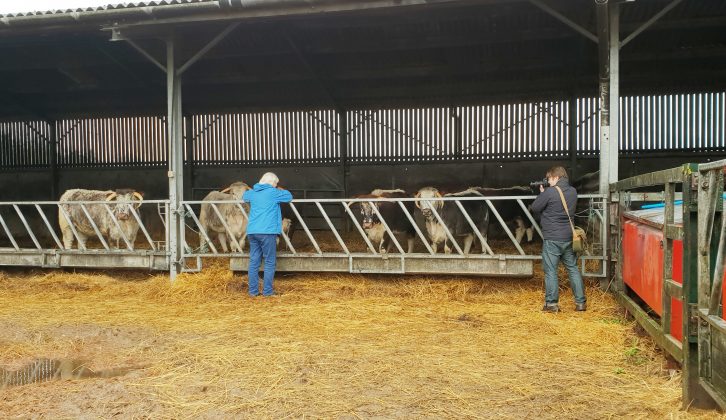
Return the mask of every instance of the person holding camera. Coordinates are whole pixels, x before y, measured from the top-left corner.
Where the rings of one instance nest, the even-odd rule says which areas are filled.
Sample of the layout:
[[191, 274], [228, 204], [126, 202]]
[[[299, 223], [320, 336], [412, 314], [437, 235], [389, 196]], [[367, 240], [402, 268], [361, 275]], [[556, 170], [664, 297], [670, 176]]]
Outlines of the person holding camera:
[[[561, 260], [567, 270], [571, 287], [574, 297], [576, 311], [586, 311], [586, 301], [583, 280], [577, 265], [577, 260], [573, 246], [573, 234], [574, 228], [571, 216], [575, 213], [577, 198], [577, 191], [569, 184], [566, 169], [561, 166], [554, 166], [547, 171], [545, 181], [539, 184], [540, 194], [530, 206], [531, 211], [539, 215], [543, 238], [542, 257], [542, 264], [545, 277], [545, 304], [542, 310], [546, 312], [559, 312], [559, 292], [558, 265]], [[564, 203], [568, 204], [566, 209]]]

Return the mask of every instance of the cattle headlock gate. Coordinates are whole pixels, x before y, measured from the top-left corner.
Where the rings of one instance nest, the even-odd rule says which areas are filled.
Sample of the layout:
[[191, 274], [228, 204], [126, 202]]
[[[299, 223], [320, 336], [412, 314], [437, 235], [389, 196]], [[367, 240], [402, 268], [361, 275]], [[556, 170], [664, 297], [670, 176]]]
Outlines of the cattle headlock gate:
[[[429, 274], [458, 274], [521, 277], [533, 275], [533, 263], [540, 258], [538, 240], [542, 238], [539, 226], [527, 207], [535, 196], [498, 196], [494, 197], [445, 197], [422, 200], [413, 198], [317, 199], [295, 199], [289, 206], [288, 216], [295, 227], [289, 235], [282, 233], [277, 262], [278, 271], [316, 271], [366, 273]], [[127, 268], [169, 270], [171, 261], [170, 245], [169, 202], [165, 200], [148, 200], [140, 203], [108, 202], [0, 202], [0, 266]], [[228, 258], [233, 271], [247, 271], [249, 257], [242, 228], [246, 223], [248, 211], [241, 201], [182, 201], [180, 208], [174, 210], [185, 225], [178, 230], [183, 250], [180, 261], [184, 271], [199, 271], [207, 258]], [[578, 218], [591, 234], [588, 252], [580, 257], [585, 275], [602, 277], [606, 275], [606, 241], [602, 233], [607, 222], [604, 195], [581, 195]], [[369, 204], [377, 216], [377, 228], [389, 235], [392, 245], [388, 251], [373, 241], [361, 224], [360, 209], [363, 203]], [[398, 216], [412, 234], [413, 249], [409, 250], [400, 231], [393, 228], [376, 206], [379, 202], [388, 202], [400, 209]], [[430, 223], [441, 225], [449, 252], [433, 248], [421, 210], [411, 204], [430, 206], [433, 214]], [[445, 202], [453, 205], [465, 224], [456, 232], [447, 227], [433, 202]], [[479, 221], [465, 209], [465, 202], [475, 202], [487, 210], [489, 227], [483, 231], [475, 228]], [[66, 233], [75, 243], [69, 246], [61, 237], [56, 220], [63, 220], [72, 229]], [[120, 205], [129, 207], [129, 220], [117, 220], [113, 210]], [[134, 240], [121, 225], [128, 223], [138, 224], [138, 239]], [[87, 235], [82, 235], [76, 227], [80, 223], [86, 224]], [[72, 220], [68, 205], [76, 207], [76, 220]], [[515, 216], [520, 220], [518, 229], [511, 222]], [[201, 214], [203, 205], [208, 206], [206, 217]], [[79, 236], [89, 236], [87, 241], [79, 241]], [[467, 253], [466, 236], [472, 251]], [[523, 225], [531, 229], [526, 235], [523, 230]]]

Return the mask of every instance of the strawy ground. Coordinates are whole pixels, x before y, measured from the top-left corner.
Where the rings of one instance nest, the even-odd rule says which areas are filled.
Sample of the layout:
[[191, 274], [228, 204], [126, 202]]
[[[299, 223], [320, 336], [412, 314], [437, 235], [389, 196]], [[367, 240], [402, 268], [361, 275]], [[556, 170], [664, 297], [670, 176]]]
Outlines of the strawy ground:
[[636, 334], [633, 321], [627, 321], [610, 296], [588, 286], [589, 310], [585, 313], [574, 312], [570, 290], [562, 289], [562, 314], [542, 314], [542, 273], [526, 280], [437, 277], [294, 274], [277, 276], [276, 288], [283, 294], [276, 298], [248, 298], [241, 277], [232, 275], [221, 261], [196, 274], [185, 274], [171, 287], [166, 276], [137, 273], [0, 272], [0, 367], [13, 371], [39, 358], [83, 360], [93, 370], [131, 368], [125, 376], [55, 381], [0, 389], [0, 417], [173, 418], [392, 418], [396, 417], [471, 418], [717, 418], [715, 412], [680, 412], [680, 375], [646, 337]]

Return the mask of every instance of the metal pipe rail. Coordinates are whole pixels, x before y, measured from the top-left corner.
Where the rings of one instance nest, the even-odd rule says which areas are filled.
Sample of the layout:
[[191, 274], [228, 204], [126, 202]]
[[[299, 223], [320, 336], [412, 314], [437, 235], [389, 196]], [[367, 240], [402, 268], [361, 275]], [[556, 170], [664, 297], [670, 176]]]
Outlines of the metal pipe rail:
[[[146, 268], [160, 270], [168, 269], [165, 234], [163, 227], [150, 231], [148, 217], [142, 217], [143, 210], [158, 206], [168, 206], [168, 201], [161, 200], [129, 201], [68, 201], [0, 202], [0, 266], [79, 267], [117, 268]], [[161, 237], [154, 239], [155, 234]], [[99, 247], [94, 247], [96, 241]]]
[[[296, 199], [290, 203], [292, 224], [302, 227], [306, 241], [297, 240], [294, 247], [292, 237], [294, 231], [281, 233], [283, 251], [278, 253], [278, 269], [282, 271], [334, 271], [400, 273], [424, 272], [524, 276], [532, 274], [532, 261], [542, 259], [539, 250], [528, 253], [518, 241], [509, 224], [514, 215], [531, 224], [531, 229], [541, 237], [541, 230], [525, 204], [534, 200], [536, 196], [493, 196], [481, 197], [398, 198]], [[232, 270], [246, 271], [249, 256], [244, 249], [248, 213], [237, 201], [233, 212], [230, 201], [182, 201], [185, 215], [193, 222], [194, 229], [184, 232], [185, 250], [182, 258], [195, 260], [195, 265], [189, 271], [199, 271], [202, 257], [230, 257]], [[432, 218], [429, 223], [440, 227], [446, 238], [444, 242], [451, 245], [451, 253], [436, 254], [422, 212], [411, 203], [430, 204], [434, 202], [452, 203], [455, 207], [445, 216], [432, 205]], [[502, 230], [508, 240], [491, 242], [488, 237], [489, 225], [483, 233], [476, 227], [478, 223], [462, 204], [479, 201], [489, 215], [487, 223]], [[596, 194], [580, 195], [581, 200], [596, 204], [596, 223], [604, 224], [604, 196]], [[345, 233], [332, 222], [329, 212], [336, 209], [349, 219], [354, 229]], [[303, 208], [310, 211], [307, 215], [316, 214], [326, 222], [319, 230], [311, 229], [304, 216]], [[362, 227], [360, 213], [365, 205], [376, 222], [372, 228]], [[478, 240], [481, 250], [477, 253], [466, 253], [461, 239], [471, 242]], [[460, 232], [443, 219], [453, 213], [461, 217]], [[502, 213], [498, 208], [506, 202], [512, 202], [517, 211], [515, 215]], [[601, 254], [582, 256], [583, 271], [587, 260], [599, 260], [604, 267], [605, 256]], [[410, 246], [423, 246], [420, 250], [405, 249], [400, 240], [405, 231], [410, 232], [407, 238]], [[385, 216], [380, 208], [381, 203], [394, 203]], [[203, 205], [210, 209], [202, 219], [201, 210], [193, 209]], [[224, 242], [228, 237], [235, 249], [229, 249]], [[384, 237], [391, 245], [383, 247]], [[606, 231], [601, 225], [597, 235]], [[451, 269], [457, 263], [461, 268]], [[198, 237], [198, 247], [193, 237]], [[597, 276], [601, 273], [585, 273]], [[393, 215], [393, 220], [385, 219]]]

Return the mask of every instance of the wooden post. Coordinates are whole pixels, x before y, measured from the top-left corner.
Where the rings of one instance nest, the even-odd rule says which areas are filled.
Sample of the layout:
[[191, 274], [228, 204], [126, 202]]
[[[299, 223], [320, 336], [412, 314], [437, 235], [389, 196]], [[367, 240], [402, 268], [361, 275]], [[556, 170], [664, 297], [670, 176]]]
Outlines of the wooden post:
[[349, 193], [348, 177], [349, 175], [347, 142], [348, 144], [348, 119], [347, 110], [342, 109], [338, 109], [339, 128], [340, 166], [344, 197], [348, 197]]
[[59, 199], [59, 183], [57, 167], [57, 152], [58, 148], [57, 139], [56, 121], [48, 121], [49, 127], [49, 136], [47, 144], [48, 150], [50, 174], [51, 178], [50, 182], [51, 186], [50, 193], [50, 200], [54, 201]]
[[715, 404], [700, 383], [698, 333], [698, 323], [695, 311], [697, 311], [699, 292], [699, 209], [704, 203], [698, 198], [701, 194], [705, 195], [705, 190], [700, 189], [699, 184], [702, 180], [698, 180], [696, 176], [698, 172], [698, 164], [685, 164], [684, 168], [683, 195], [683, 227], [684, 231], [683, 242], [683, 312], [682, 317], [684, 326], [682, 347], [683, 351], [683, 358], [682, 403], [683, 407], [714, 408]]
[[578, 126], [577, 115], [577, 96], [573, 94], [570, 97], [568, 101], [568, 127], [569, 147], [570, 167], [570, 171], [569, 175], [570, 179], [574, 181], [576, 179], [577, 165], [577, 130]]
[[184, 117], [185, 130], [186, 134], [185, 141], [185, 145], [186, 155], [184, 173], [184, 195], [186, 200], [194, 200], [193, 194], [194, 180], [194, 143], [196, 139], [196, 133], [193, 132], [193, 115], [188, 115]]

